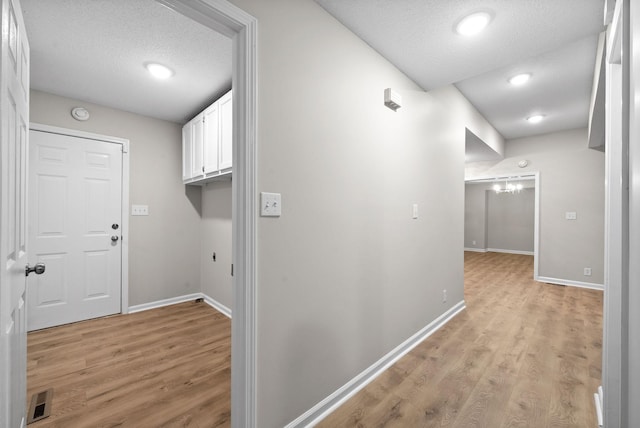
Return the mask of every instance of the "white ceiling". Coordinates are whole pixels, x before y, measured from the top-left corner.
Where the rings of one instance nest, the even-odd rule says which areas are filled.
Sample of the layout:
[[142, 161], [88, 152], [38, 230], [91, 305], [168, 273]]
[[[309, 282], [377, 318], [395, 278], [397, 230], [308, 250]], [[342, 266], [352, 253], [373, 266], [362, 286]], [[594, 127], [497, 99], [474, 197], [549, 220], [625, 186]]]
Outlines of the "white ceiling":
[[[586, 126], [598, 35], [603, 29], [604, 0], [318, 0], [314, 0], [426, 90], [454, 83], [504, 137], [509, 139]], [[224, 37], [150, 0], [21, 0], [32, 51], [32, 88], [176, 122], [183, 123], [231, 87], [231, 41]], [[454, 26], [464, 15], [477, 10], [488, 10], [493, 16], [491, 24], [478, 37], [466, 38], [455, 34]], [[147, 61], [158, 61], [175, 69], [176, 75], [168, 81], [155, 81], [148, 76], [143, 66]], [[508, 77], [525, 70], [534, 74], [527, 86], [515, 88], [506, 83]], [[546, 114], [546, 121], [532, 126], [523, 119], [537, 112]]]
[[[406, 0], [398, 1], [370, 0], [314, 0], [426, 90], [453, 83], [505, 138], [509, 139], [586, 126], [597, 46], [597, 36], [604, 28], [604, 0]], [[493, 17], [489, 26], [477, 37], [464, 37], [455, 33], [454, 28], [461, 18], [475, 11], [488, 11]], [[508, 85], [507, 78], [519, 72], [533, 72], [533, 77], [526, 87], [515, 88]], [[535, 112], [546, 114], [546, 120], [534, 127], [524, 119]]]
[[[31, 86], [35, 89], [183, 124], [231, 87], [232, 44], [231, 40], [151, 0], [21, 0], [22, 7], [31, 49]], [[145, 62], [159, 62], [175, 70], [174, 78], [162, 81], [151, 78], [144, 67]]]

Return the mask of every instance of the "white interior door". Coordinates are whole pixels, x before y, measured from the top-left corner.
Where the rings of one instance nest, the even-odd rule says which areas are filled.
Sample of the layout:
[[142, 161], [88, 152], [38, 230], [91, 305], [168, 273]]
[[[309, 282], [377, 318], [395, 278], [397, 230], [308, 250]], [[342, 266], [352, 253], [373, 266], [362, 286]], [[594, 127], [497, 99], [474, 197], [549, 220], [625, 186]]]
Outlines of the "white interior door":
[[26, 371], [25, 266], [27, 262], [26, 204], [27, 178], [27, 156], [29, 112], [29, 47], [18, 0], [1, 0], [0, 102], [0, 292], [0, 427], [25, 427], [26, 387]]
[[28, 330], [34, 330], [104, 316], [121, 312], [122, 232], [122, 184], [123, 150], [120, 144], [33, 130], [30, 133], [29, 249], [32, 263], [43, 262], [46, 266], [47, 273], [34, 279], [28, 290]]

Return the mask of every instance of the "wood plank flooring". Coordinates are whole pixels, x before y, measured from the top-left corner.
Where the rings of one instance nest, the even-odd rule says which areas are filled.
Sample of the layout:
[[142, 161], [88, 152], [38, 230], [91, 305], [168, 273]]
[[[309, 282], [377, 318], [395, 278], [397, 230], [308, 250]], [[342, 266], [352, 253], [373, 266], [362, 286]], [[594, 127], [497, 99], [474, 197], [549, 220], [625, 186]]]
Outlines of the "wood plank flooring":
[[188, 302], [180, 304], [133, 314], [115, 316], [57, 327], [28, 334], [28, 399], [35, 393], [53, 386], [54, 390], [51, 416], [29, 426], [34, 428], [55, 427], [73, 428], [96, 427], [230, 427], [230, 361], [231, 321], [205, 303]]
[[318, 425], [325, 428], [346, 427], [519, 427], [543, 428], [550, 427], [597, 427], [593, 398], [601, 377], [601, 357], [603, 292], [541, 283], [533, 281], [533, 256], [466, 252], [465, 257], [465, 310], [381, 375]]

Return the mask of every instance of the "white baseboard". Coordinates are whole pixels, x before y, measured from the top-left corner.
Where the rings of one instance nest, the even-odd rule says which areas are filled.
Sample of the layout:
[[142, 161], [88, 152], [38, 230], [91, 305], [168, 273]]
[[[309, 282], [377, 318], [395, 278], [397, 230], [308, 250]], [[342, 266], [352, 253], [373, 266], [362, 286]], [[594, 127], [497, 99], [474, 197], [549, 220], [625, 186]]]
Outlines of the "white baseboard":
[[128, 313], [134, 313], [153, 309], [171, 305], [185, 302], [194, 300], [203, 297], [202, 293], [194, 293], [191, 294], [175, 297], [156, 301], [137, 305], [131, 306], [130, 305]]
[[477, 252], [486, 253], [487, 251], [486, 249], [478, 248], [469, 248], [465, 247], [464, 250], [464, 251]]
[[232, 318], [232, 313], [231, 309], [222, 304], [209, 296], [205, 294], [201, 293], [204, 300], [207, 304], [220, 312], [229, 318]]
[[129, 307], [128, 313], [134, 313], [158, 308], [189, 301], [193, 301], [201, 297], [206, 303], [226, 316], [231, 318], [231, 309], [230, 309], [204, 293], [193, 293], [186, 295], [180, 296], [142, 304]]
[[535, 252], [531, 251], [511, 250], [507, 249], [503, 249], [487, 248], [487, 252], [507, 253], [508, 254], [529, 255], [533, 256]]
[[597, 393], [594, 394], [594, 398], [595, 404], [598, 427], [602, 428], [604, 424], [603, 419], [603, 390], [602, 386], [598, 386]]
[[465, 302], [463, 300], [409, 338], [404, 342], [388, 353], [379, 360], [352, 379], [340, 388], [293, 421], [286, 425], [285, 428], [292, 428], [313, 427], [377, 377], [402, 357], [443, 326], [452, 318], [465, 308]]
[[570, 286], [589, 289], [604, 291], [604, 287], [603, 284], [591, 283], [569, 280], [561, 279], [545, 277], [540, 276], [535, 280], [542, 282], [560, 285]]

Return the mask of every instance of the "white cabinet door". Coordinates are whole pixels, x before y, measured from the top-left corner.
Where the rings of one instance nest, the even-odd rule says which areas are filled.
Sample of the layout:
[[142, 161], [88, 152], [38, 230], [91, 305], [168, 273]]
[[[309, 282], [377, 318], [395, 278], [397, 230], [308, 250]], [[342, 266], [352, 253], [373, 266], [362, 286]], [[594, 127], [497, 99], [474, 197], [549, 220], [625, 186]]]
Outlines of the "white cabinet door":
[[225, 170], [232, 167], [232, 138], [233, 118], [232, 97], [232, 93], [231, 91], [226, 94], [218, 101], [220, 113], [219, 118], [220, 123], [219, 142], [219, 161], [218, 170]]
[[192, 177], [193, 145], [192, 123], [189, 122], [183, 126], [182, 133], [182, 159], [183, 181], [190, 180]]
[[219, 105], [217, 101], [203, 112], [204, 126], [203, 143], [204, 161], [204, 171], [205, 175], [210, 174], [219, 170], [218, 164], [219, 162], [219, 153], [218, 144], [220, 127], [219, 112]]
[[204, 134], [203, 117], [203, 113], [201, 113], [190, 122], [192, 125], [192, 161], [191, 178], [196, 178], [204, 176], [204, 158], [203, 145], [202, 143]]
[[231, 172], [233, 147], [232, 138], [233, 119], [232, 96], [232, 90], [218, 100], [185, 125], [182, 132], [183, 144], [183, 181], [188, 184], [200, 184]]

